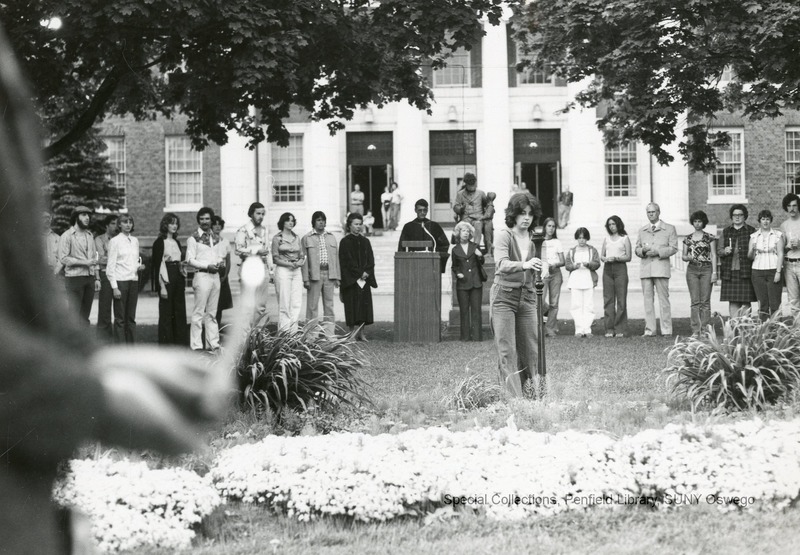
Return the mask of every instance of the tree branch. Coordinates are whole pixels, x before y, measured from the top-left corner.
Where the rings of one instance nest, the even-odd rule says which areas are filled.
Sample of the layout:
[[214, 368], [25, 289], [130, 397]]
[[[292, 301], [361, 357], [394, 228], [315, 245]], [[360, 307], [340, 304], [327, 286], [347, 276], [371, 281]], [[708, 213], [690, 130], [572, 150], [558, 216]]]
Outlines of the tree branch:
[[76, 122], [67, 133], [44, 149], [45, 160], [49, 160], [63, 152], [82, 137], [94, 124], [98, 117], [105, 112], [106, 105], [113, 95], [125, 71], [118, 66], [114, 66], [98, 88], [88, 107], [80, 116]]

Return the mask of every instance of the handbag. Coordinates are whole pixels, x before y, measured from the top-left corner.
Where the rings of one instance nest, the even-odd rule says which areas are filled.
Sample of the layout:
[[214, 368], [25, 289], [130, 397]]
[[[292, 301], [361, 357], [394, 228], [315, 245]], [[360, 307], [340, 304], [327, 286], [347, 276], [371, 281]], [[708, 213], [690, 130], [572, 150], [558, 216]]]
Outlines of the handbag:
[[482, 282], [486, 282], [488, 280], [488, 276], [483, 266], [483, 261], [481, 257], [476, 257], [478, 270], [479, 270], [479, 274]]

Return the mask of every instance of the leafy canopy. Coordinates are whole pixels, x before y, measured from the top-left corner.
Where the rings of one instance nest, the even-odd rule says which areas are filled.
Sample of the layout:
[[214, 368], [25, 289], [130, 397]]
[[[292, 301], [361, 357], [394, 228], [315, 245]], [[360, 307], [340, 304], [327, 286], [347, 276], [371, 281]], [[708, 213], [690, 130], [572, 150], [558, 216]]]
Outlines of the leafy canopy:
[[[183, 113], [188, 119], [187, 131], [197, 149], [212, 142], [224, 144], [231, 129], [248, 138], [250, 147], [265, 139], [287, 145], [289, 134], [281, 122], [289, 116], [291, 104], [303, 107], [317, 120], [328, 120], [332, 132], [343, 127], [342, 121], [352, 117], [355, 108], [405, 99], [420, 109], [428, 109], [432, 96], [419, 70], [423, 63], [443, 64], [443, 52], [478, 40], [483, 35], [482, 18], [498, 25], [504, 7], [499, 0], [117, 0], [34, 0], [4, 3], [2, 18], [14, 47], [34, 87], [36, 98], [48, 129], [69, 129], [62, 135], [55, 135], [45, 154], [52, 156], [63, 150], [109, 113], [146, 118], [158, 114]], [[59, 17], [61, 28], [41, 25]]]
[[[676, 125], [688, 116], [678, 150], [693, 170], [708, 171], [715, 161], [713, 146], [727, 143], [727, 136], [707, 133], [717, 111], [740, 111], [752, 120], [780, 115], [784, 109], [800, 109], [800, 2], [793, 0], [644, 0], [536, 0], [519, 9], [517, 19], [519, 40], [528, 42], [530, 55], [540, 63], [550, 63], [557, 72], [573, 83], [589, 78], [587, 86], [576, 96], [576, 103], [585, 107], [601, 105], [608, 111], [597, 121], [609, 144], [636, 139], [646, 144], [661, 165], [674, 160], [665, 148], [676, 139]], [[720, 80], [726, 67], [732, 69], [733, 79], [722, 87]]]

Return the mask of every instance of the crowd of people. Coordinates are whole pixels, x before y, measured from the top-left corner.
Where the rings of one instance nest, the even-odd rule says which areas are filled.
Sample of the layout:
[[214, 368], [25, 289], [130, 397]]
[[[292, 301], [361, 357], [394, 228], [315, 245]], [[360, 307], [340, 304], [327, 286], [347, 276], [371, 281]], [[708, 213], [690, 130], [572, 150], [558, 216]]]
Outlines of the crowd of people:
[[[579, 226], [574, 235], [577, 244], [566, 253], [557, 235], [557, 223], [551, 218], [544, 220], [542, 248], [538, 254], [533, 247], [533, 227], [542, 213], [538, 200], [525, 191], [512, 194], [506, 213], [506, 229], [496, 235], [496, 271], [490, 294], [490, 311], [501, 378], [510, 392], [519, 395], [532, 375], [538, 350], [537, 338], [540, 331], [550, 336], [555, 334], [563, 266], [569, 273], [567, 283], [572, 299], [571, 313], [577, 337], [589, 337], [594, 317], [592, 293], [600, 281], [597, 272], [602, 262], [605, 338], [628, 336], [627, 317], [628, 264], [634, 254], [640, 259], [640, 273], [645, 313], [644, 336], [655, 336], [657, 331], [655, 300], [658, 296], [661, 336], [672, 336], [672, 317], [669, 296], [670, 258], [680, 250], [676, 227], [661, 220], [659, 206], [653, 202], [646, 206], [647, 223], [640, 228], [633, 246], [622, 221], [617, 215], [608, 218], [605, 224], [606, 233], [599, 251], [589, 243], [591, 238], [588, 229]], [[686, 262], [686, 278], [691, 304], [690, 318], [693, 333], [699, 334], [708, 323], [713, 283], [720, 281], [720, 300], [729, 303], [731, 317], [749, 311], [752, 302], [758, 302], [760, 318], [769, 318], [781, 308], [782, 289], [785, 283], [791, 310], [800, 309], [800, 198], [791, 192], [781, 201], [788, 218], [777, 228], [773, 227], [773, 213], [766, 208], [758, 213], [758, 229], [747, 224], [748, 210], [743, 204], [733, 204], [729, 210], [731, 225], [725, 226], [719, 238], [705, 230], [710, 218], [701, 210], [689, 215], [693, 230], [681, 242], [681, 259]], [[535, 273], [539, 271], [544, 283], [543, 309], [547, 319], [544, 330], [538, 330], [534, 289]], [[480, 252], [461, 240], [457, 248], [460, 258], [474, 251], [473, 257], [480, 259]], [[473, 329], [474, 322], [464, 321], [465, 308], [470, 300], [458, 298], [462, 313], [462, 341], [465, 328]], [[454, 261], [454, 269], [460, 282], [466, 275]]]
[[[250, 256], [260, 257], [270, 278], [259, 287], [253, 323], [265, 323], [270, 283], [274, 285], [279, 310], [278, 329], [297, 330], [300, 320], [304, 288], [307, 292], [306, 321], [319, 320], [319, 300], [323, 305], [322, 329], [330, 336], [334, 333], [334, 292], [339, 287], [347, 326], [356, 333], [357, 339], [366, 340], [363, 327], [374, 322], [371, 289], [377, 287], [374, 272], [375, 261], [370, 242], [364, 236], [364, 216], [356, 211], [348, 215], [345, 236], [340, 242], [326, 229], [327, 217], [319, 210], [312, 215], [311, 230], [302, 237], [295, 232], [296, 217], [287, 211], [277, 221], [278, 232], [270, 236], [264, 224], [266, 208], [258, 201], [249, 207], [247, 222], [236, 233], [233, 247], [220, 235], [226, 223], [212, 208], [203, 207], [196, 214], [197, 228], [187, 237], [184, 251], [179, 235], [180, 217], [173, 213], [166, 213], [161, 221], [157, 238], [152, 245], [150, 275], [151, 288], [159, 297], [158, 340], [160, 344], [188, 345], [194, 350], [218, 351], [220, 344], [220, 327], [223, 311], [234, 306], [229, 282], [232, 254], [241, 261]], [[72, 212], [69, 228], [60, 237], [51, 230], [51, 215], [46, 211], [43, 216], [43, 233], [48, 264], [52, 273], [60, 278], [67, 293], [68, 307], [88, 326], [94, 297], [98, 293], [97, 333], [104, 342], [136, 343], [136, 312], [141, 279], [145, 270], [138, 239], [134, 235], [134, 217], [129, 214], [104, 216], [101, 229], [95, 234], [90, 230], [92, 209], [79, 205]], [[187, 334], [186, 279], [191, 272], [194, 298]]]
[[[779, 310], [784, 283], [793, 307], [800, 308], [800, 213], [797, 194], [787, 194], [782, 204], [789, 217], [775, 229], [771, 210], [759, 211], [757, 229], [747, 224], [748, 208], [740, 203], [730, 207], [731, 222], [718, 236], [705, 231], [710, 219], [702, 210], [690, 214], [693, 231], [679, 241], [675, 226], [662, 221], [659, 205], [651, 203], [646, 206], [647, 223], [639, 228], [633, 244], [620, 216], [609, 216], [599, 248], [592, 244], [589, 229], [580, 226], [574, 233], [575, 245], [567, 250], [558, 237], [559, 222], [552, 217], [544, 220], [541, 252], [535, 251], [530, 229], [541, 218], [541, 205], [527, 190], [513, 193], [506, 212], [506, 228], [495, 236], [487, 221], [494, 214], [493, 199], [477, 188], [474, 175], [467, 173], [454, 209], [458, 222], [449, 241], [440, 225], [427, 218], [429, 203], [423, 198], [415, 203], [415, 218], [403, 226], [397, 250], [435, 250], [442, 256], [442, 273], [452, 255], [453, 289], [460, 311], [460, 339], [481, 342], [483, 285], [488, 279], [483, 259], [494, 251], [496, 268], [490, 295], [491, 322], [504, 376], [516, 375], [515, 366], [534, 359], [537, 331], [534, 319], [533, 271], [539, 271], [544, 283], [545, 336], [557, 335], [559, 303], [563, 283], [571, 292], [570, 312], [577, 336], [590, 337], [595, 317], [593, 290], [602, 285], [604, 337], [623, 337], [629, 334], [627, 309], [628, 265], [635, 255], [639, 260], [645, 316], [644, 336], [673, 334], [669, 287], [672, 255], [679, 253], [686, 266], [686, 278], [691, 303], [690, 318], [693, 333], [699, 333], [709, 322], [713, 284], [721, 284], [720, 300], [729, 303], [731, 316], [758, 300], [760, 315], [765, 318]], [[185, 255], [178, 237], [180, 219], [173, 213], [165, 214], [152, 250], [151, 284], [159, 296], [159, 343], [189, 344], [192, 349], [218, 350], [221, 312], [232, 305], [229, 279], [232, 252], [240, 261], [251, 255], [261, 257], [274, 288], [278, 305], [278, 329], [298, 329], [305, 290], [307, 295], [306, 320], [318, 320], [326, 334], [333, 335], [336, 288], [344, 307], [346, 325], [364, 341], [364, 326], [374, 323], [371, 289], [376, 287], [374, 254], [366, 232], [363, 193], [354, 188], [342, 241], [326, 230], [327, 219], [323, 211], [312, 214], [310, 231], [302, 236], [295, 231], [297, 220], [291, 212], [280, 215], [277, 233], [271, 236], [264, 225], [265, 207], [257, 202], [249, 206], [247, 223], [237, 231], [233, 249], [220, 234], [225, 222], [208, 206], [196, 214], [198, 228], [187, 238]], [[89, 231], [90, 209], [79, 205], [72, 213], [72, 225], [60, 238], [51, 232], [49, 214], [45, 214], [45, 245], [53, 273], [62, 275], [72, 310], [87, 324], [94, 294], [99, 291], [98, 331], [101, 337], [124, 343], [135, 343], [138, 282], [143, 266], [132, 215], [106, 216], [102, 233], [95, 236]], [[193, 272], [194, 299], [188, 335], [184, 294], [187, 272]], [[269, 283], [261, 285], [254, 323], [265, 318]], [[396, 187], [386, 189], [384, 215], [391, 230]]]

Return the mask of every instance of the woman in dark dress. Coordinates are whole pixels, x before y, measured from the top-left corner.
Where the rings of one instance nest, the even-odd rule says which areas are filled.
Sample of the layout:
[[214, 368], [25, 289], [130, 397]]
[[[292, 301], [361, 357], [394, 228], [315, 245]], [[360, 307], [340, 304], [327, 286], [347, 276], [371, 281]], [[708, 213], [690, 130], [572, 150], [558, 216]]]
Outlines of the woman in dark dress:
[[177, 234], [180, 224], [179, 217], [173, 213], [168, 213], [161, 220], [159, 234], [152, 247], [151, 273], [151, 286], [153, 291], [159, 293], [159, 309], [158, 340], [159, 344], [188, 345], [188, 333], [186, 319], [185, 290], [185, 277], [180, 264], [184, 257]]
[[[220, 274], [220, 280], [221, 284], [216, 317], [217, 322], [220, 328], [222, 327], [222, 315], [223, 311], [228, 309], [233, 308], [232, 296], [229, 279], [230, 269], [231, 268], [230, 251], [228, 251], [225, 260], [225, 265]], [[215, 234], [220, 235], [225, 226], [225, 221], [220, 216], [216, 215], [212, 219], [212, 230]]]
[[[346, 229], [348, 233], [341, 241], [339, 247], [339, 254], [341, 274], [341, 299], [344, 305], [346, 324], [352, 332], [356, 327], [368, 325], [374, 322], [371, 288], [377, 288], [374, 272], [375, 262], [370, 241], [362, 235], [363, 221], [363, 215], [356, 213], [352, 213], [347, 218]], [[357, 340], [366, 341], [363, 326], [356, 337]]]
[[741, 310], [745, 307], [749, 310], [752, 302], [757, 300], [751, 279], [752, 260], [748, 256], [748, 248], [750, 237], [755, 232], [755, 228], [745, 223], [748, 216], [748, 209], [742, 204], [734, 204], [729, 211], [732, 222], [730, 226], [723, 229], [721, 244], [718, 245], [717, 250], [720, 261], [721, 301], [730, 303], [729, 311], [731, 317], [738, 316]]
[[482, 266], [482, 254], [473, 240], [474, 227], [466, 221], [462, 221], [455, 225], [454, 233], [456, 244], [452, 250], [452, 270], [454, 277], [454, 288], [456, 292], [459, 307], [460, 319], [460, 341], [482, 341], [482, 321], [481, 306], [483, 294], [483, 283], [487, 278]]

